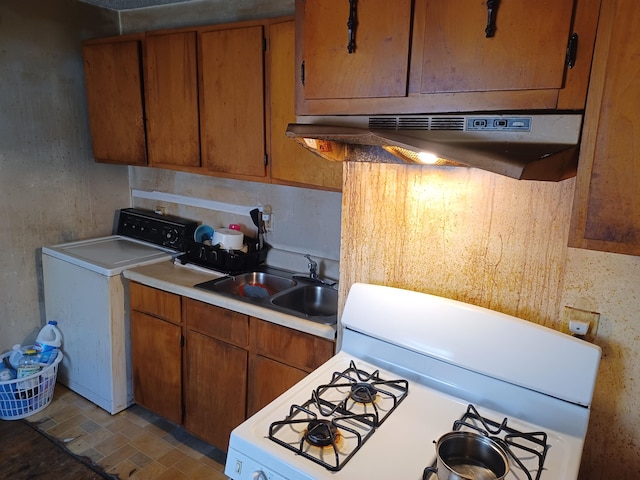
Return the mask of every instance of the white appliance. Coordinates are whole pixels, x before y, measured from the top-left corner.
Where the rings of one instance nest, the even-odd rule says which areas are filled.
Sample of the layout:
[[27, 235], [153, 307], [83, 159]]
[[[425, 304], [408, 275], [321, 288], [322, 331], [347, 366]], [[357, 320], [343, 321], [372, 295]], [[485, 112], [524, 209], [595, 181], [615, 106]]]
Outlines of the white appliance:
[[116, 235], [43, 247], [42, 256], [46, 320], [57, 320], [63, 335], [64, 359], [58, 371], [58, 378], [60, 382], [112, 414], [119, 412], [133, 403], [133, 393], [129, 333], [129, 311], [126, 284], [121, 274], [124, 269], [172, 259], [182, 249], [185, 236], [193, 234], [197, 223], [175, 217], [161, 217], [151, 212], [135, 209], [123, 209], [119, 211]]
[[232, 479], [287, 480], [383, 478], [436, 480], [436, 441], [453, 430], [471, 431], [494, 439], [506, 450], [510, 468], [505, 479], [577, 479], [601, 351], [599, 347], [561, 333], [505, 314], [432, 295], [376, 285], [354, 284], [349, 291], [342, 317], [343, 339], [340, 351], [333, 358], [232, 431], [224, 473]]

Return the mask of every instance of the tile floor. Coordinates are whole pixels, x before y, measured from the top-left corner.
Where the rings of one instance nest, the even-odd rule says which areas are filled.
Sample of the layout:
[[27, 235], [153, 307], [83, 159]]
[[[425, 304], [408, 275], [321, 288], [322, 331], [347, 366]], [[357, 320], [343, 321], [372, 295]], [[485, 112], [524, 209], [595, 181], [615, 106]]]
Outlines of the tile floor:
[[50, 435], [64, 442], [72, 452], [89, 457], [108, 473], [115, 475], [121, 480], [179, 480], [198, 479], [227, 480], [223, 473], [225, 453], [187, 433], [181, 428], [136, 405], [113, 416], [62, 385], [57, 384], [51, 404], [42, 411], [26, 419]]

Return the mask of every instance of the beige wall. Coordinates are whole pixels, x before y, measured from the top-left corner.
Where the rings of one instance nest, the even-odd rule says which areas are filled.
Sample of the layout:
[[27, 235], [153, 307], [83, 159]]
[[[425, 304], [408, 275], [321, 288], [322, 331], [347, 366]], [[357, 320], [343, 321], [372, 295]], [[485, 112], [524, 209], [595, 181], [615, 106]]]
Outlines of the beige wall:
[[519, 181], [473, 169], [439, 169], [427, 167], [349, 162], [346, 168], [346, 183], [343, 196], [341, 255], [341, 299], [356, 281], [382, 284], [437, 294], [511, 314], [557, 329], [563, 305], [588, 307], [602, 314], [597, 342], [604, 350], [593, 405], [592, 416], [581, 473], [581, 479], [640, 478], [640, 460], [637, 440], [640, 436], [640, 386], [637, 379], [640, 372], [640, 321], [637, 317], [640, 305], [640, 258], [569, 249], [567, 243], [575, 179], [557, 183]]
[[[117, 15], [75, 1], [25, 0], [1, 0], [0, 5], [0, 150], [0, 208], [2, 224], [0, 237], [0, 352], [7, 350], [15, 343], [33, 343], [38, 331], [45, 323], [40, 253], [43, 246], [111, 233], [114, 210], [129, 204], [128, 171], [124, 166], [97, 164], [93, 161], [87, 116], [80, 42], [92, 36], [105, 36], [117, 31]], [[59, 326], [64, 330], [62, 318]]]

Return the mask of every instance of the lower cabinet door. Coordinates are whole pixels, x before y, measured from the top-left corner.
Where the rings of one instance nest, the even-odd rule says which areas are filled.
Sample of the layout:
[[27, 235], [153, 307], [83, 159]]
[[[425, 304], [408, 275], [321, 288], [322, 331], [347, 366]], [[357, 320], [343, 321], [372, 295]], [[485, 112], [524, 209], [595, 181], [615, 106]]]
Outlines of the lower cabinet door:
[[178, 424], [182, 423], [182, 366], [181, 327], [155, 317], [136, 311], [131, 311], [131, 323], [130, 327], [134, 391], [134, 398], [137, 403], [165, 418]]
[[193, 434], [223, 450], [227, 451], [231, 430], [244, 421], [246, 412], [246, 394], [248, 359], [248, 354], [246, 350], [226, 343], [188, 329], [186, 350], [185, 405], [185, 428]]
[[249, 381], [248, 412], [248, 416], [251, 416], [298, 382], [308, 374], [304, 371], [284, 364], [259, 355], [254, 355], [251, 359], [251, 365]]

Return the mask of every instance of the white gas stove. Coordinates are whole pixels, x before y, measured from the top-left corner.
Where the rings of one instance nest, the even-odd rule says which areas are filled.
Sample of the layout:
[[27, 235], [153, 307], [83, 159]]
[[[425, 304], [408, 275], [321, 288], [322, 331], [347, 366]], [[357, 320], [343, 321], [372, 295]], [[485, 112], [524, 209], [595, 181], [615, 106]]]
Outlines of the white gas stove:
[[234, 480], [395, 478], [405, 480], [436, 480], [436, 441], [453, 430], [469, 431], [492, 438], [506, 451], [510, 468], [504, 479], [576, 479], [578, 473], [601, 350], [597, 346], [515, 317], [436, 296], [382, 286], [355, 284], [350, 290], [341, 320], [343, 331], [342, 349], [330, 360], [235, 429], [231, 435], [225, 474]]

